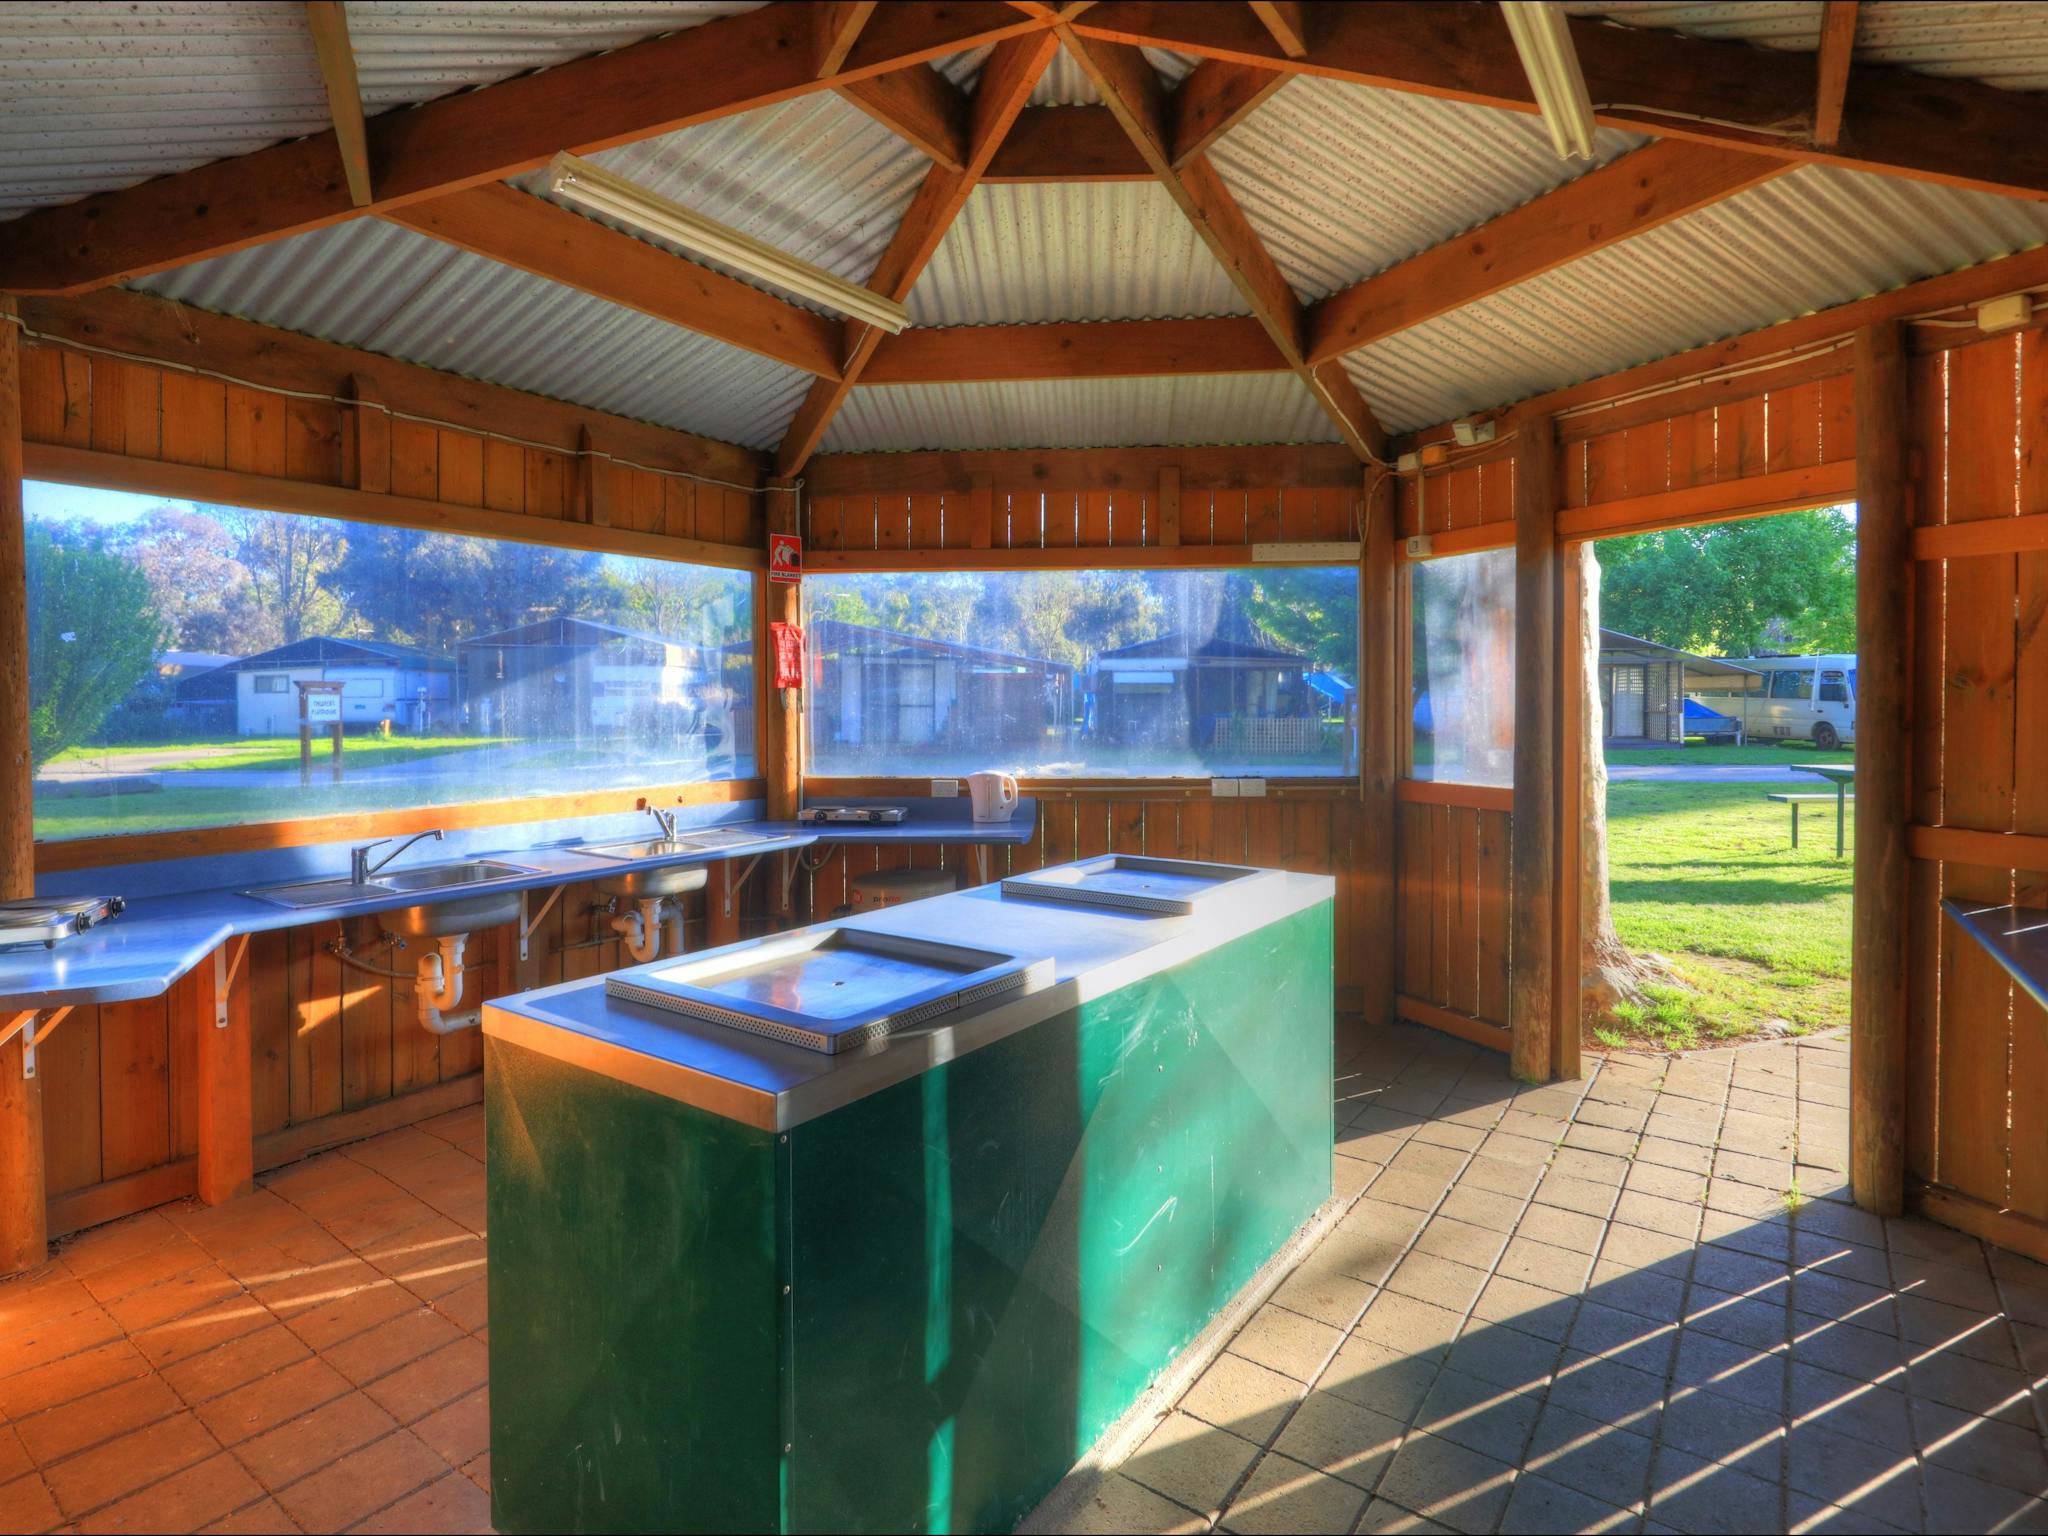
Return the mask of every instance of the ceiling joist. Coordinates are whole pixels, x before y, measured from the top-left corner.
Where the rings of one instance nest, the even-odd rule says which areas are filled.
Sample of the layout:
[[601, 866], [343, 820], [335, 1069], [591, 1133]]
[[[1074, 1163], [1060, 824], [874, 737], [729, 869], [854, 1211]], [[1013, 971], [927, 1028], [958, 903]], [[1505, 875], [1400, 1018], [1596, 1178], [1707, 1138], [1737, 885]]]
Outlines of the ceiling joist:
[[982, 178], [986, 183], [1120, 182], [1153, 180], [1152, 171], [1106, 106], [1029, 106], [1021, 113]]
[[967, 97], [938, 72], [926, 66], [915, 66], [840, 85], [838, 93], [941, 166], [957, 171], [964, 167], [967, 154]]
[[[1575, 17], [1568, 23], [1598, 121], [1606, 126], [2002, 194], [2048, 201], [2048, 140], [2035, 99], [1970, 80], [1859, 65], [1837, 143], [1823, 148], [1810, 139], [1815, 100], [1815, 67], [1811, 56]], [[1303, 0], [1298, 7], [1308, 52], [1291, 57], [1248, 5], [1229, 0], [1105, 0], [1067, 25], [1084, 37], [1121, 45], [1158, 47], [1223, 60], [1525, 112], [1536, 110], [1528, 80], [1495, 6], [1394, 0], [1359, 6], [1339, 0]]]
[[1224, 268], [1288, 366], [1303, 381], [1353, 451], [1366, 459], [1385, 456], [1386, 435], [1338, 363], [1314, 368], [1305, 355], [1305, 310], [1206, 155], [1198, 154], [1180, 166], [1173, 163], [1167, 92], [1138, 48], [1067, 34], [1066, 40], [1136, 148]]
[[[1021, 112], [1057, 48], [1059, 40], [1052, 31], [1041, 29], [998, 44], [984, 65], [969, 105], [969, 146], [965, 165], [958, 171], [936, 164], [929, 170], [867, 286], [900, 304], [905, 300]], [[819, 379], [809, 388], [776, 452], [776, 473], [784, 477], [796, 475], [816, 450], [833, 416], [861, 375], [885, 333], [873, 327], [848, 326], [849, 345], [839, 380]]]
[[824, 14], [818, 18], [816, 32], [818, 51], [815, 73], [821, 79], [837, 75], [876, 8], [878, 0], [820, 0], [816, 8]]
[[1817, 146], [1830, 147], [1837, 143], [1841, 133], [1858, 19], [1858, 0], [1826, 0], [1816, 61], [1817, 87], [1813, 118], [1812, 139]]
[[1169, 96], [1171, 164], [1179, 169], [1201, 155], [1287, 82], [1290, 76], [1279, 71], [1225, 61], [1205, 60]]
[[820, 31], [844, 23], [834, 7], [784, 2], [369, 119], [366, 128], [369, 163], [377, 170], [373, 202], [359, 207], [350, 198], [337, 136], [333, 130], [24, 216], [9, 223], [0, 250], [0, 290], [28, 294], [75, 293], [516, 175], [538, 168], [563, 149], [589, 154], [1013, 37], [1044, 35], [1047, 25], [998, 0], [882, 6], [869, 17], [835, 75], [820, 80], [816, 67], [829, 51]]
[[306, 0], [307, 21], [328, 102], [339, 156], [351, 201], [355, 207], [366, 207], [372, 200], [369, 156], [356, 62], [349, 34], [346, 16], [340, 0]]
[[1250, 317], [914, 328], [880, 341], [860, 378], [861, 386], [1160, 377], [1194, 374], [1276, 373], [1290, 370], [1259, 321]]

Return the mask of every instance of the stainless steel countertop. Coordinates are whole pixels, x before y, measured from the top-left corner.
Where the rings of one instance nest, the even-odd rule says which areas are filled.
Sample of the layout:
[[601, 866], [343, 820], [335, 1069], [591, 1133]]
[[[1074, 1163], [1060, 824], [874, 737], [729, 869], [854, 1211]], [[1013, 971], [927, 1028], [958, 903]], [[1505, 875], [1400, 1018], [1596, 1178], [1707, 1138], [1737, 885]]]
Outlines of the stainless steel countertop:
[[[1332, 877], [1284, 872], [1245, 896], [1186, 917], [1161, 917], [1004, 897], [993, 884], [830, 923], [972, 946], [994, 946], [1054, 961], [1051, 985], [1023, 996], [964, 1011], [835, 1057], [608, 997], [602, 976], [564, 983], [487, 1004], [484, 1034], [762, 1129], [783, 1130], [820, 1116], [1099, 996], [1115, 991], [1334, 897]], [[755, 939], [726, 949], [734, 952], [765, 942]]]

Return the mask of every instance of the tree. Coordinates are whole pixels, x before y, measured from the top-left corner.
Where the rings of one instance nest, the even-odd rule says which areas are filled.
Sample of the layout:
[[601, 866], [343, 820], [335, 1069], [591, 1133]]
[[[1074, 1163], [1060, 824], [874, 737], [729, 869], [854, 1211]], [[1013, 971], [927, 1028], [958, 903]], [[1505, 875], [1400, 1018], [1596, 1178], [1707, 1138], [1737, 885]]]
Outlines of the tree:
[[1854, 652], [1855, 524], [1848, 509], [1837, 507], [1607, 540], [1600, 545], [1608, 628], [1701, 654], [1743, 656], [1764, 647], [1797, 651]]
[[284, 644], [345, 628], [345, 606], [327, 584], [347, 554], [349, 525], [323, 518], [221, 507], [210, 510], [236, 534], [236, 558], [251, 574], [257, 606], [273, 620]]
[[166, 630], [153, 604], [150, 582], [144, 572], [108, 549], [103, 536], [61, 531], [36, 522], [26, 529], [30, 737], [32, 763], [39, 765], [66, 748], [89, 740], [114, 707], [150, 674]]
[[1228, 580], [1249, 619], [1277, 643], [1309, 656], [1317, 670], [1335, 672], [1354, 682], [1358, 664], [1358, 578], [1354, 567], [1315, 567], [1232, 573]]
[[252, 574], [237, 557], [237, 536], [220, 519], [189, 508], [169, 504], [154, 508], [121, 531], [116, 547], [148, 580], [154, 606], [168, 628], [168, 645], [178, 649], [246, 656], [277, 645], [283, 637], [276, 616], [255, 602]]

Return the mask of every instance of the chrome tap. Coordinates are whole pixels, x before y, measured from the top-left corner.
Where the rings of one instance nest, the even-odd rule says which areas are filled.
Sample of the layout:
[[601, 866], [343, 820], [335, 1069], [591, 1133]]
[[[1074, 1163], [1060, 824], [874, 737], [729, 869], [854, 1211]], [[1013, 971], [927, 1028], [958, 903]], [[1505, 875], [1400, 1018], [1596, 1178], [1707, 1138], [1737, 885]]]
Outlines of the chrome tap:
[[442, 829], [431, 829], [414, 835], [401, 843], [388, 854], [374, 863], [370, 862], [369, 856], [372, 850], [392, 840], [388, 838], [350, 848], [350, 883], [360, 885], [366, 883], [372, 874], [383, 868], [412, 845], [424, 838], [443, 839]]
[[665, 811], [651, 804], [646, 807], [648, 812], [657, 822], [661, 829], [663, 841], [674, 841], [676, 837], [676, 811]]

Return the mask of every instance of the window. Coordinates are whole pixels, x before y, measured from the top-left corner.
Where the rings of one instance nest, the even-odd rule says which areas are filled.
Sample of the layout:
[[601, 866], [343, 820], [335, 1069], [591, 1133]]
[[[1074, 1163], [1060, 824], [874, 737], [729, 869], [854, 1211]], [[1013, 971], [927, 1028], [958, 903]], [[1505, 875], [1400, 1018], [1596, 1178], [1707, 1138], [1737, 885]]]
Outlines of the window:
[[954, 775], [991, 768], [1031, 776], [1227, 776], [1339, 775], [1356, 771], [1357, 575], [1347, 567], [1220, 571], [1102, 570], [811, 576], [804, 583], [808, 663], [807, 770], [820, 776]]
[[1828, 670], [1821, 673], [1819, 696], [1821, 701], [1845, 704], [1849, 702], [1849, 689], [1843, 672], [1838, 670]]
[[[219, 825], [755, 775], [751, 577], [744, 572], [29, 482], [26, 489], [34, 810], [37, 837], [60, 838]], [[314, 782], [299, 783], [300, 682], [339, 683], [343, 745], [340, 779], [328, 772], [328, 725], [316, 723]]]
[[1413, 725], [1412, 778], [1506, 787], [1512, 783], [1514, 735], [1514, 551], [1500, 549], [1419, 562], [1411, 568]]
[[1810, 701], [1813, 696], [1813, 678], [1810, 670], [1777, 670], [1771, 674], [1770, 697], [1775, 700], [1800, 701]]

